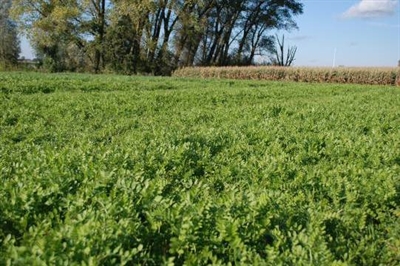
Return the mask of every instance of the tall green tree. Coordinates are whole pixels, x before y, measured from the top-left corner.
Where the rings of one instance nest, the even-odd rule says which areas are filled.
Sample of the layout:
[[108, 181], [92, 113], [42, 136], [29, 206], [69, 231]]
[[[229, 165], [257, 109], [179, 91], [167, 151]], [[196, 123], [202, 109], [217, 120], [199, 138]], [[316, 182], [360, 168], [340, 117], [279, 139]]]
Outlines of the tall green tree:
[[78, 15], [79, 11], [75, 0], [51, 0], [47, 1], [37, 0], [13, 0], [13, 15], [20, 28], [29, 38], [36, 52], [38, 57], [42, 59], [46, 67], [52, 71], [61, 71], [66, 69], [65, 60], [67, 57], [67, 50], [73, 40], [77, 25], [74, 20]]
[[289, 30], [297, 28], [297, 25], [293, 17], [303, 13], [303, 5], [295, 0], [287, 0], [283, 1], [279, 0], [250, 0], [247, 4], [242, 18], [239, 25], [240, 30], [242, 33], [238, 41], [238, 48], [235, 54], [236, 63], [247, 65], [252, 63], [256, 55], [257, 51], [263, 50], [267, 52], [271, 50], [275, 44], [273, 36], [269, 35], [269, 31], [272, 29], [281, 30]]
[[9, 11], [11, 7], [11, 0], [0, 0], [0, 64], [6, 67], [17, 64], [20, 52], [20, 43], [18, 35], [17, 30], [16, 24], [11, 20], [9, 15]]
[[13, 6], [12, 11], [15, 19], [18, 23], [19, 27], [26, 33], [38, 55], [42, 58], [46, 66], [52, 71], [73, 70], [82, 67], [98, 72], [104, 67], [104, 42], [107, 24], [107, 13], [106, 0], [13, 0]]
[[150, 51], [153, 45], [149, 37], [149, 28], [151, 28], [150, 19], [151, 14], [154, 12], [154, 3], [150, 0], [115, 0], [112, 2], [113, 6], [110, 18], [111, 24], [107, 36], [108, 60], [111, 66], [114, 70], [127, 72], [128, 73], [136, 73], [141, 70], [146, 69], [148, 62], [146, 56]]
[[208, 18], [214, 9], [215, 8], [216, 0], [202, 0], [200, 1], [182, 1], [181, 16], [175, 36], [174, 34], [175, 52], [175, 56], [176, 64], [182, 66], [189, 66], [198, 61], [198, 53], [201, 42], [208, 30], [209, 23]]
[[[80, 22], [79, 32], [82, 42], [86, 40], [87, 44], [86, 51], [91, 61], [93, 70], [97, 73], [104, 69], [106, 64], [105, 59], [105, 45], [106, 33], [108, 25], [108, 15], [109, 11], [107, 7], [107, 0], [85, 0], [81, 1], [77, 1], [80, 8], [80, 17], [76, 20]], [[88, 39], [92, 39], [92, 41], [88, 41]]]

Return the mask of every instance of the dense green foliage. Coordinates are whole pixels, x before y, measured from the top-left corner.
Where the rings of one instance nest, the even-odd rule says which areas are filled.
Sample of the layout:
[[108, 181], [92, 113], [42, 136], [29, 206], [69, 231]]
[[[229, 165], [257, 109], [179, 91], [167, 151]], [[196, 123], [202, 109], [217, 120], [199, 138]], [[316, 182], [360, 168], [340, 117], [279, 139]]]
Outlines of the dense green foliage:
[[79, 264], [96, 265], [224, 264], [279, 265], [398, 265], [400, 261], [400, 88], [394, 87], [244, 81], [74, 75], [0, 74], [0, 264], [25, 265], [75, 265]]

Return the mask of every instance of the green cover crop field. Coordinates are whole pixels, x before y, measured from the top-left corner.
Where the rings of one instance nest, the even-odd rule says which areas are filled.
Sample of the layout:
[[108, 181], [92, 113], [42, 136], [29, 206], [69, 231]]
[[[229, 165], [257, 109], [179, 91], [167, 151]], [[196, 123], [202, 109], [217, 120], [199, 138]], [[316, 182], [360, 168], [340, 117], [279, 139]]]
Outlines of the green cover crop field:
[[400, 87], [378, 86], [281, 82], [80, 75], [74, 74], [0, 73], [0, 265], [256, 265], [400, 265]]

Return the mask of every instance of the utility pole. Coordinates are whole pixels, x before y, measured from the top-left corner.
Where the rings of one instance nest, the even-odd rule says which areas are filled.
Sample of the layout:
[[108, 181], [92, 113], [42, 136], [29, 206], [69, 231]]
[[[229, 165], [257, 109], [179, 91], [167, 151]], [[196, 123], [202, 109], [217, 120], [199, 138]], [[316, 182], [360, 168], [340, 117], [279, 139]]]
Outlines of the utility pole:
[[336, 64], [336, 57], [337, 49], [335, 46], [334, 50], [333, 61], [332, 68], [334, 68]]

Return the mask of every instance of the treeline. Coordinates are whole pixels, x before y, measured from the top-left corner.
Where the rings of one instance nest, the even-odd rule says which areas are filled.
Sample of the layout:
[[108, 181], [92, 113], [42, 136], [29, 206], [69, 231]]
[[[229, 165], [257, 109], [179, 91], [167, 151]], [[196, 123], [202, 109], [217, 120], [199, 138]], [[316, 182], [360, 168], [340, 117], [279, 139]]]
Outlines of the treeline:
[[137, 73], [168, 74], [178, 67], [195, 65], [208, 66], [249, 65], [253, 63], [256, 56], [270, 50], [274, 45], [274, 39], [271, 35], [271, 30], [276, 29], [288, 30], [297, 27], [294, 17], [303, 13], [303, 4], [295, 0], [144, 0], [13, 0], [11, 11], [14, 20], [22, 31], [28, 36], [44, 68], [53, 71], [87, 71], [100, 72], [109, 71], [128, 74]]

